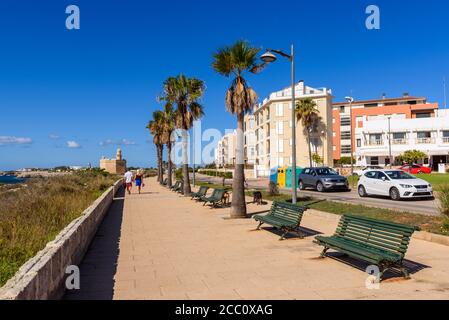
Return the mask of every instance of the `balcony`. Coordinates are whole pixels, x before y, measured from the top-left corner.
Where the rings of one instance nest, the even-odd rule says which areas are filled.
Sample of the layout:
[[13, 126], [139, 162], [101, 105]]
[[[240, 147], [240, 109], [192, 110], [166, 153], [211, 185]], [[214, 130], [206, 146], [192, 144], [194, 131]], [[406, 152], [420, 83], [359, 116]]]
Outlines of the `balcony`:
[[433, 144], [435, 143], [435, 139], [433, 138], [417, 138], [416, 140], [416, 144]]
[[383, 141], [384, 140], [371, 140], [373, 141], [368, 141], [367, 144], [369, 146], [382, 146], [384, 144]]
[[392, 139], [392, 144], [395, 145], [405, 145], [407, 144], [407, 140], [405, 139]]
[[443, 137], [442, 140], [443, 144], [449, 144], [449, 137]]

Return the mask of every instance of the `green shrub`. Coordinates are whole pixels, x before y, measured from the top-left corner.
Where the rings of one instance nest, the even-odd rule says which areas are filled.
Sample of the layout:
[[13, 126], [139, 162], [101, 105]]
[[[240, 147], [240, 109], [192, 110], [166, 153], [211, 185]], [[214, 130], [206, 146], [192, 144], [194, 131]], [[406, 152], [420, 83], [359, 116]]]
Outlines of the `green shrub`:
[[440, 203], [439, 208], [441, 214], [447, 218], [449, 218], [449, 184], [444, 184], [439, 187], [437, 191], [437, 196]]
[[214, 176], [223, 178], [224, 177], [226, 179], [232, 179], [233, 177], [233, 173], [231, 172], [224, 172], [208, 170], [203, 170], [199, 173], [210, 176]]
[[268, 194], [271, 196], [278, 196], [279, 194], [279, 190], [278, 186], [275, 182], [271, 181], [269, 183]]

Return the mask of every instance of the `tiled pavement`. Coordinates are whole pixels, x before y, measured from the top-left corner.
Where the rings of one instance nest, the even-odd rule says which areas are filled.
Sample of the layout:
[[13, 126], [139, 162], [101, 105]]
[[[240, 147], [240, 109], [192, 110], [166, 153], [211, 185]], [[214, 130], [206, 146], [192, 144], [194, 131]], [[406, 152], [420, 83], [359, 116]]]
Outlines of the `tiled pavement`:
[[[407, 257], [413, 280], [403, 280], [395, 274], [389, 274], [378, 290], [367, 289], [365, 283], [367, 275], [364, 271], [366, 264], [336, 255], [331, 258], [317, 259], [322, 249], [312, 242], [314, 233], [331, 234], [335, 229], [339, 217], [320, 214], [311, 210], [305, 214], [302, 225], [310, 232], [310, 236], [300, 240], [293, 236], [285, 241], [278, 241], [280, 235], [271, 230], [253, 231], [257, 225], [252, 219], [228, 220], [229, 209], [211, 209], [170, 191], [151, 180], [147, 184], [141, 195], [135, 193], [115, 200], [81, 266], [81, 289], [67, 294], [66, 299], [324, 299], [449, 299], [449, 247], [413, 239]], [[250, 203], [248, 212], [252, 213], [267, 210], [269, 205], [260, 207]]]

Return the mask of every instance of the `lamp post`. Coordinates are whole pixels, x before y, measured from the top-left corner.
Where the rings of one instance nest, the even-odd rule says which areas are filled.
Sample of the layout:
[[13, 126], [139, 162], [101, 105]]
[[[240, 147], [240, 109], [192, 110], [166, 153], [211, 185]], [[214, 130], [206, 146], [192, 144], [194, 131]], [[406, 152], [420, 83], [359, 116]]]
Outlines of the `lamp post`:
[[354, 187], [354, 177], [353, 179], [354, 174], [353, 151], [353, 142], [354, 138], [353, 133], [353, 119], [352, 108], [352, 104], [354, 100], [353, 97], [348, 97], [350, 96], [346, 97], [345, 98], [348, 103], [349, 101], [350, 113], [350, 147], [351, 155], [350, 153], [351, 172], [351, 181], [353, 189]]
[[388, 134], [389, 152], [389, 165], [391, 169], [392, 167], [392, 157], [391, 140], [391, 116], [388, 116]]
[[288, 59], [291, 63], [291, 86], [292, 94], [291, 98], [292, 108], [292, 203], [296, 205], [297, 199], [297, 187], [296, 164], [296, 122], [295, 115], [296, 117], [295, 108], [295, 75], [294, 50], [294, 46], [292, 43], [291, 48], [291, 53], [287, 54], [280, 50], [275, 50], [267, 49], [267, 52], [261, 56], [261, 60], [266, 64], [274, 62], [277, 60], [277, 56], [274, 54], [277, 54]]

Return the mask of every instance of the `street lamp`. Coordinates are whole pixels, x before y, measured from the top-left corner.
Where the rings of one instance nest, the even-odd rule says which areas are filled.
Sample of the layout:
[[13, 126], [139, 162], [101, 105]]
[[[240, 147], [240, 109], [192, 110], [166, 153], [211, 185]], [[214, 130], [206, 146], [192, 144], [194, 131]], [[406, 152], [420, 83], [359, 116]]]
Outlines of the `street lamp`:
[[353, 131], [353, 121], [352, 108], [352, 104], [354, 101], [353, 97], [346, 96], [345, 99], [349, 104], [350, 110], [350, 147], [351, 155], [350, 153], [351, 172], [351, 176], [352, 186], [354, 189], [354, 181], [355, 183], [353, 176], [354, 176], [354, 172], [353, 153], [353, 138], [354, 140]]
[[388, 134], [389, 152], [389, 162], [390, 170], [392, 167], [392, 157], [391, 140], [391, 116], [388, 116]]
[[260, 57], [262, 61], [266, 64], [268, 64], [276, 61], [278, 57], [274, 54], [277, 54], [288, 59], [291, 63], [291, 83], [292, 97], [291, 101], [292, 105], [292, 203], [296, 205], [297, 199], [297, 187], [296, 164], [296, 138], [295, 99], [295, 75], [294, 52], [294, 46], [292, 43], [291, 48], [291, 53], [287, 54], [280, 50], [273, 50], [269, 49]]

